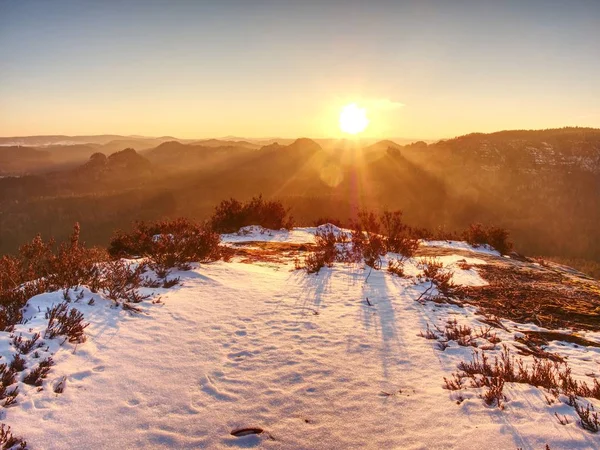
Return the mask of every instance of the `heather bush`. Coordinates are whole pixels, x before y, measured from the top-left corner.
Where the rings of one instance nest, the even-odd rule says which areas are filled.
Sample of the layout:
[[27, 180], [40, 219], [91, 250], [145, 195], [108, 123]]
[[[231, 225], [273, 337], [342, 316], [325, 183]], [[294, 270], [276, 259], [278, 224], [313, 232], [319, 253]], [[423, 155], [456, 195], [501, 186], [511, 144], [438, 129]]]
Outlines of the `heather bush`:
[[80, 227], [76, 222], [69, 242], [59, 244], [57, 249], [53, 240], [45, 241], [38, 235], [20, 248], [18, 256], [5, 256], [0, 259], [0, 329], [7, 330], [22, 319], [21, 309], [29, 298], [41, 293], [58, 289], [68, 290], [80, 284], [86, 284], [92, 287], [98, 283], [98, 263], [106, 260], [108, 256], [102, 249], [94, 248], [87, 248], [80, 240]]
[[207, 227], [190, 224], [190, 227], [183, 227], [177, 233], [162, 234], [156, 237], [148, 255], [150, 259], [149, 266], [158, 273], [165, 274], [161, 278], [166, 278], [167, 271], [171, 268], [177, 267], [182, 270], [189, 270], [191, 262], [197, 262], [204, 263], [220, 259], [222, 255], [222, 250], [220, 246], [220, 236]]
[[13, 345], [17, 350], [20, 354], [25, 355], [29, 353], [33, 348], [40, 347], [43, 343], [38, 341], [40, 337], [40, 333], [36, 332], [30, 339], [23, 339], [22, 335], [16, 336], [11, 341]]
[[101, 291], [110, 299], [116, 302], [120, 301], [127, 302], [138, 303], [150, 297], [149, 295], [141, 295], [138, 290], [141, 287], [143, 280], [142, 276], [146, 267], [142, 264], [137, 264], [125, 261], [121, 259], [117, 259], [104, 264], [101, 270], [101, 276], [99, 284]]
[[400, 255], [396, 261], [388, 265], [388, 270], [402, 276], [402, 264], [406, 258], [413, 256], [418, 246], [418, 240], [411, 235], [411, 229], [402, 222], [402, 215], [401, 211], [385, 212], [379, 215], [369, 211], [361, 211], [358, 215], [358, 219], [350, 224], [351, 233], [338, 233], [330, 226], [321, 227], [317, 229], [315, 238], [316, 250], [305, 258], [305, 267], [309, 273], [318, 272], [323, 266], [330, 266], [334, 261], [345, 262], [358, 262], [362, 261], [371, 268], [381, 269], [383, 256], [388, 252], [394, 252]]
[[315, 250], [307, 255], [304, 260], [304, 265], [297, 264], [297, 268], [304, 268], [309, 273], [318, 273], [324, 266], [331, 267], [336, 260], [339, 260], [341, 253], [337, 246], [341, 241], [345, 241], [345, 238], [341, 235], [336, 234], [333, 228], [329, 226], [318, 228], [315, 234]]
[[508, 253], [512, 248], [512, 244], [509, 240], [509, 232], [505, 229], [498, 227], [491, 226], [486, 228], [481, 223], [477, 223], [469, 226], [469, 227], [463, 234], [463, 239], [472, 245], [477, 246], [488, 244], [502, 254]]
[[493, 377], [489, 378], [484, 378], [485, 382], [485, 386], [487, 386], [487, 390], [482, 397], [485, 403], [489, 406], [495, 406], [502, 407], [502, 403], [505, 399], [503, 392], [504, 383], [505, 383], [504, 379], [500, 377]]
[[65, 336], [71, 343], [81, 343], [85, 341], [84, 329], [90, 324], [83, 322], [84, 317], [81, 312], [74, 308], [69, 308], [68, 303], [64, 302], [47, 309], [46, 316], [48, 323], [44, 336], [51, 339], [58, 336]]
[[0, 292], [0, 329], [6, 331], [10, 331], [15, 324], [20, 322], [22, 318], [22, 308], [30, 297], [25, 294], [23, 290], [19, 288], [14, 289], [7, 289]]
[[381, 225], [378, 218], [373, 212], [361, 211], [358, 215], [358, 221], [351, 223], [352, 232], [351, 241], [355, 259], [359, 260], [361, 256], [367, 266], [378, 269], [381, 267], [381, 256], [385, 255], [386, 251], [386, 247], [384, 238], [381, 234]]
[[161, 235], [168, 235], [177, 236], [189, 234], [198, 228], [198, 224], [186, 218], [179, 218], [171, 220], [168, 219], [159, 221], [150, 222], [138, 221], [134, 222], [132, 230], [128, 232], [117, 230], [111, 239], [108, 249], [109, 254], [113, 257], [137, 257], [148, 256], [153, 251], [157, 237]]
[[113, 258], [130, 257], [140, 257], [147, 254], [151, 251], [153, 244], [153, 237], [161, 233], [161, 222], [154, 222], [150, 223], [138, 221], [133, 223], [133, 229], [129, 232], [125, 232], [121, 230], [115, 231], [109, 243], [108, 252]]
[[26, 442], [21, 439], [16, 437], [12, 434], [11, 427], [4, 424], [0, 424], [0, 447], [2, 450], [17, 449], [24, 450], [28, 448]]
[[69, 243], [61, 243], [56, 253], [50, 256], [49, 272], [48, 276], [52, 287], [68, 289], [80, 285], [84, 285], [95, 284], [98, 274], [97, 263], [107, 260], [107, 255], [104, 250], [96, 248], [86, 248], [84, 244], [80, 243], [80, 228], [78, 223], [76, 223]]
[[388, 252], [393, 252], [401, 255], [401, 260], [412, 257], [418, 248], [418, 239], [413, 236], [413, 230], [402, 221], [402, 211], [385, 211], [379, 216], [372, 212], [363, 211], [358, 214], [358, 220], [351, 225], [353, 230], [352, 237], [353, 248], [356, 253], [361, 254], [366, 264], [375, 268], [381, 268], [381, 257]]
[[220, 236], [206, 225], [202, 225], [185, 218], [180, 218], [173, 220], [166, 220], [152, 223], [136, 222], [133, 229], [129, 234], [118, 230], [109, 244], [109, 253], [114, 257], [148, 257], [148, 266], [162, 278], [166, 278], [170, 270], [175, 267], [186, 271], [192, 262], [207, 262], [214, 261], [226, 256], [227, 252], [220, 244]]
[[400, 260], [390, 260], [388, 263], [387, 270], [388, 272], [403, 278], [404, 274], [404, 262]]
[[[96, 275], [96, 263], [107, 259], [107, 254], [100, 248], [87, 248], [80, 240], [80, 225], [76, 223], [68, 243], [61, 243], [58, 248], [54, 250], [55, 244], [53, 240], [46, 242], [38, 235], [29, 243], [22, 246], [19, 253], [20, 257], [18, 264], [19, 284], [26, 281], [43, 279], [47, 284], [46, 290], [53, 290], [62, 288], [68, 289], [81, 284], [88, 284]], [[10, 265], [14, 267], [14, 262]]]
[[435, 324], [433, 329], [429, 328], [429, 323], [425, 332], [421, 331], [419, 335], [427, 339], [438, 340], [438, 349], [445, 350], [449, 341], [454, 341], [459, 345], [465, 347], [467, 346], [478, 347], [477, 339], [487, 340], [490, 344], [486, 344], [486, 348], [494, 348], [500, 341], [496, 334], [491, 332], [492, 327], [474, 329], [466, 325], [461, 325], [455, 320], [448, 320], [443, 329]]
[[328, 259], [326, 253], [317, 251], [310, 253], [305, 257], [304, 262], [304, 266], [297, 266], [300, 268], [304, 268], [307, 273], [318, 273], [324, 266], [330, 267], [333, 265], [334, 259]]
[[381, 226], [387, 252], [392, 252], [400, 254], [406, 258], [412, 257], [418, 248], [419, 244], [417, 239], [413, 237], [416, 232], [402, 221], [402, 211], [389, 212], [384, 210], [380, 217]]
[[600, 399], [600, 384], [595, 378], [591, 387], [584, 381], [579, 381], [573, 378], [570, 367], [565, 362], [553, 361], [534, 357], [532, 365], [526, 365], [521, 358], [517, 359], [510, 353], [508, 346], [503, 346], [502, 352], [492, 362], [485, 352], [474, 350], [472, 361], [463, 361], [458, 364], [459, 373], [453, 373], [453, 380], [444, 379], [446, 388], [453, 390], [461, 389], [464, 384], [462, 379], [469, 378], [473, 387], [488, 387], [488, 391], [482, 396], [485, 402], [490, 405], [496, 403], [499, 407], [503, 398], [502, 389], [505, 382], [522, 383], [543, 388], [557, 397], [561, 394], [569, 398], [569, 405], [573, 406], [580, 418], [580, 425], [588, 431], [597, 432], [600, 422], [597, 414], [590, 412], [589, 406], [585, 409], [578, 404], [578, 397]]
[[22, 358], [18, 353], [14, 355], [12, 360], [9, 366], [12, 371], [16, 372], [20, 372], [24, 370], [26, 366], [24, 358]]
[[44, 380], [47, 376], [51, 369], [51, 366], [55, 364], [51, 357], [48, 357], [40, 362], [36, 368], [30, 371], [27, 375], [23, 377], [23, 382], [29, 385], [34, 386], [42, 386]]
[[593, 433], [598, 433], [600, 430], [600, 415], [596, 412], [590, 411], [590, 404], [588, 403], [585, 408], [580, 405], [576, 400], [572, 400], [574, 404], [574, 407], [580, 419], [579, 423], [582, 428]]
[[244, 203], [235, 199], [225, 200], [215, 207], [215, 211], [210, 221], [213, 230], [219, 233], [228, 233], [237, 232], [241, 227], [252, 225], [259, 225], [265, 228], [278, 230], [283, 228], [290, 229], [293, 225], [293, 220], [289, 213], [289, 209], [285, 208], [281, 202], [277, 201], [268, 201], [263, 199], [262, 194]]
[[431, 282], [443, 296], [447, 297], [451, 295], [455, 285], [451, 282], [452, 276], [452, 272], [444, 269], [443, 263], [436, 258], [424, 258], [419, 261], [418, 266], [419, 269], [423, 270], [423, 275], [426, 280]]

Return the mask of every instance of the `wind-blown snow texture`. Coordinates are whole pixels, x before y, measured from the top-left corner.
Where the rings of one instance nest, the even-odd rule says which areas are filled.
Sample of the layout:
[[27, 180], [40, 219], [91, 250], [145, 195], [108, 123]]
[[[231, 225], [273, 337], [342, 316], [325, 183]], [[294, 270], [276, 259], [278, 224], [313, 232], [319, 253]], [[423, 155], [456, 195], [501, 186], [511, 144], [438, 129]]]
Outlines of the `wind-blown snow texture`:
[[[414, 260], [407, 262], [405, 279], [383, 271], [373, 271], [365, 284], [367, 271], [363, 266], [338, 264], [315, 275], [293, 270], [293, 264], [246, 264], [234, 261], [197, 266], [189, 272], [178, 272], [183, 284], [169, 290], [155, 289], [164, 303], [143, 302], [143, 314], [132, 314], [112, 306], [111, 302], [84, 289], [84, 299], [75, 304], [90, 323], [85, 344], [53, 346], [55, 363], [42, 391], [24, 384], [16, 406], [3, 410], [3, 420], [33, 448], [71, 449], [130, 448], [229, 448], [244, 447], [310, 449], [430, 449], [435, 448], [522, 449], [599, 448], [600, 437], [579, 428], [573, 408], [563, 404], [547, 405], [542, 390], [524, 385], [506, 384], [506, 409], [486, 407], [473, 388], [462, 393], [467, 399], [458, 406], [453, 392], [443, 389], [443, 376], [449, 377], [459, 361], [470, 358], [471, 349], [452, 344], [444, 352], [434, 349], [434, 342], [417, 335], [429, 324], [443, 324], [450, 317], [462, 324], [479, 325], [474, 308], [420, 303], [415, 300], [429, 283], [415, 284], [419, 271]], [[568, 358], [576, 376], [586, 378], [585, 373], [600, 372], [600, 349], [557, 344], [550, 349]], [[245, 241], [312, 242], [314, 229], [274, 232], [252, 228], [244, 235], [226, 235], [223, 240], [231, 243]], [[485, 263], [473, 248], [473, 257], [447, 256], [441, 259], [453, 272], [456, 283], [476, 285], [486, 284], [477, 274], [476, 265]], [[33, 297], [25, 314], [32, 321], [16, 328], [26, 336], [45, 327], [45, 307], [63, 300], [60, 292]], [[266, 433], [236, 438], [229, 433], [239, 427], [262, 427]], [[511, 332], [498, 331], [504, 343], [510, 342], [519, 329], [537, 329], [503, 321]], [[0, 347], [3, 362], [8, 356], [8, 335], [2, 332]], [[54, 394], [52, 386], [65, 375], [67, 382], [63, 394]], [[566, 414], [571, 423], [562, 427], [553, 413]], [[456, 262], [463, 259], [474, 268], [462, 271]], [[587, 339], [600, 341], [600, 336], [588, 332]], [[95, 305], [86, 304], [93, 297]]]

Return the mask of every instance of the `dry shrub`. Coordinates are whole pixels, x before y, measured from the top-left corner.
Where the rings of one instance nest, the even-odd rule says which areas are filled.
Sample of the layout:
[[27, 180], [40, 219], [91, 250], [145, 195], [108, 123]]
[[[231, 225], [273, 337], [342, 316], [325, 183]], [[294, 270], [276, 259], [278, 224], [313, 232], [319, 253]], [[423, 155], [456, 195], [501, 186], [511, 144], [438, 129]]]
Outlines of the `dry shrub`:
[[45, 334], [46, 337], [51, 339], [58, 336], [65, 336], [71, 343], [81, 343], [85, 341], [84, 329], [90, 324], [83, 322], [84, 317], [81, 312], [74, 308], [69, 309], [68, 302], [63, 302], [47, 309], [46, 316], [48, 323]]
[[449, 320], [443, 329], [435, 325], [433, 331], [428, 324], [425, 332], [421, 332], [419, 335], [428, 339], [438, 340], [437, 348], [443, 351], [448, 347], [448, 341], [454, 341], [461, 346], [467, 346], [478, 347], [476, 339], [485, 339], [494, 347], [500, 340], [495, 333], [491, 333], [491, 327], [474, 329], [466, 325], [459, 325], [456, 320]]
[[443, 334], [447, 340], [453, 340], [457, 342], [460, 346], [472, 346], [476, 347], [477, 345], [474, 340], [477, 336], [473, 335], [473, 329], [466, 325], [459, 325], [455, 319], [454, 321], [449, 321], [445, 327]]
[[447, 379], [449, 378], [444, 377], [444, 388], [448, 389], [449, 390], [460, 390], [464, 387], [463, 382], [463, 377], [460, 377], [458, 374], [454, 373], [452, 375], [452, 379]]
[[36, 332], [30, 339], [23, 339], [22, 335], [16, 336], [12, 339], [12, 343], [20, 354], [25, 355], [29, 353], [34, 347], [39, 347], [43, 345], [43, 343], [38, 341], [40, 337], [40, 333]]
[[[0, 400], [4, 400], [3, 406], [8, 406], [15, 403], [19, 392], [18, 386], [8, 391], [8, 387], [16, 382], [16, 376], [17, 372], [14, 367], [9, 367], [5, 364], [0, 364]], [[23, 367], [24, 370], [24, 364]]]
[[[309, 273], [318, 273], [322, 267], [331, 267], [335, 261], [344, 261], [348, 259], [348, 252], [346, 248], [347, 240], [345, 233], [336, 233], [336, 230], [330, 225], [326, 225], [316, 230], [315, 237], [315, 250], [305, 256], [303, 265], [298, 262], [296, 268], [303, 268]], [[344, 248], [339, 248], [338, 244], [342, 244]]]
[[98, 280], [98, 263], [106, 260], [108, 255], [102, 249], [85, 247], [80, 241], [80, 227], [76, 222], [69, 242], [61, 243], [57, 249], [53, 240], [44, 241], [39, 234], [31, 241], [20, 248], [18, 256], [7, 256], [0, 258], [0, 329], [8, 330], [22, 319], [21, 309], [29, 298], [41, 293], [58, 289], [68, 290], [80, 284], [86, 284], [92, 287], [96, 285]]
[[0, 385], [3, 389], [1, 393], [0, 398], [5, 398], [5, 388], [13, 384], [16, 380], [16, 372], [9, 367], [4, 363], [0, 365]]
[[5, 255], [0, 258], [0, 291], [17, 288], [22, 281], [21, 266], [19, 259], [13, 256]]
[[[523, 383], [542, 388], [556, 396], [563, 394], [571, 399], [570, 403], [571, 407], [577, 405], [577, 397], [595, 398], [600, 400], [600, 384], [595, 378], [591, 387], [585, 382], [576, 380], [572, 377], [571, 369], [565, 362], [551, 361], [534, 357], [531, 366], [525, 364], [522, 359], [516, 359], [510, 352], [506, 345], [500, 355], [491, 362], [485, 353], [474, 350], [472, 361], [463, 361], [458, 364], [459, 373], [453, 374], [455, 379], [469, 377], [474, 387], [485, 386], [489, 388], [484, 397], [488, 404], [496, 402], [500, 406], [501, 399], [497, 396], [502, 393], [502, 388], [505, 382]], [[598, 419], [583, 408], [578, 413], [582, 419], [582, 427], [589, 430], [586, 426]], [[451, 382], [445, 379], [446, 385], [449, 389], [463, 383]]]
[[163, 280], [162, 287], [166, 289], [168, 289], [179, 284], [180, 282], [180, 277], [175, 277], [177, 278], [166, 279], [166, 278]]
[[54, 362], [50, 356], [40, 362], [36, 368], [31, 371], [23, 378], [23, 382], [32, 386], [42, 386], [44, 380], [47, 376]]
[[54, 252], [54, 240], [46, 242], [38, 235], [29, 243], [20, 248], [21, 282], [31, 280], [44, 279], [48, 285], [47, 290], [64, 289], [69, 289], [77, 285], [93, 283], [93, 279], [97, 276], [96, 264], [107, 259], [107, 255], [102, 249], [85, 247], [80, 241], [80, 225], [76, 223], [68, 243], [62, 242]]
[[199, 262], [204, 263], [214, 261], [220, 259], [222, 255], [220, 244], [220, 236], [206, 227], [200, 226], [189, 221], [186, 226], [181, 228], [177, 233], [161, 234], [155, 237], [153, 245], [148, 255], [150, 259], [149, 266], [153, 270], [162, 278], [166, 278], [168, 270], [175, 267], [182, 270], [189, 270], [191, 262]]
[[62, 243], [59, 247], [55, 256], [50, 258], [50, 271], [49, 275], [50, 283], [53, 287], [68, 289], [77, 285], [92, 284], [97, 276], [97, 264], [101, 261], [106, 260], [107, 256], [103, 250], [95, 248], [89, 249], [84, 246], [80, 241], [80, 228], [78, 223], [76, 223], [69, 243]]
[[0, 424], [0, 445], [2, 450], [17, 449], [23, 450], [27, 449], [27, 443], [23, 439], [15, 437], [12, 433], [11, 427], [4, 424]]
[[166, 230], [166, 222], [148, 222], [139, 221], [134, 222], [131, 232], [126, 232], [119, 230], [115, 231], [110, 241], [108, 249], [109, 254], [114, 258], [131, 257], [139, 257], [147, 255], [151, 252], [154, 242], [153, 237]]
[[488, 389], [483, 395], [484, 402], [489, 406], [495, 406], [502, 407], [502, 403], [505, 399], [503, 392], [504, 383], [505, 383], [504, 379], [500, 377], [491, 377], [490, 379], [484, 378], [487, 382], [486, 385]]
[[390, 260], [387, 267], [387, 272], [391, 273], [400, 277], [404, 277], [404, 262], [399, 259], [395, 260]]
[[381, 235], [381, 225], [378, 217], [373, 212], [361, 211], [358, 215], [358, 221], [351, 224], [352, 232], [351, 238], [352, 248], [355, 260], [363, 259], [365, 264], [378, 270], [381, 266], [381, 256], [386, 254], [385, 238]]
[[15, 372], [20, 372], [24, 370], [26, 366], [24, 358], [22, 358], [18, 353], [14, 355], [12, 360], [9, 366], [10, 369]]
[[418, 248], [419, 244], [418, 239], [414, 238], [415, 231], [403, 222], [402, 218], [403, 212], [398, 210], [393, 212], [385, 211], [381, 214], [379, 218], [387, 252], [392, 252], [400, 254], [406, 258], [412, 257]]
[[589, 402], [584, 409], [576, 400], [572, 400], [574, 404], [574, 407], [580, 419], [579, 423], [583, 429], [587, 430], [593, 433], [597, 433], [600, 429], [600, 417], [597, 412], [590, 411], [590, 406]]
[[422, 258], [418, 264], [418, 268], [423, 271], [423, 275], [426, 281], [429, 281], [435, 285], [439, 293], [446, 297], [452, 295], [453, 291], [456, 286], [451, 282], [452, 272], [444, 269], [443, 263], [436, 258]]
[[305, 269], [307, 273], [318, 273], [324, 266], [330, 267], [333, 265], [334, 259], [327, 259], [327, 254], [323, 252], [314, 252], [307, 255], [304, 260], [304, 265], [300, 267]]
[[108, 298], [116, 302], [120, 301], [138, 303], [150, 297], [149, 295], [141, 295], [138, 290], [141, 286], [143, 281], [142, 276], [146, 267], [142, 264], [136, 264], [119, 259], [111, 261], [102, 266], [101, 273], [100, 289]]
[[430, 329], [429, 325], [428, 323], [425, 332], [421, 331], [420, 330], [419, 336], [423, 337], [427, 339], [434, 340], [438, 339], [438, 338], [437, 334]]
[[[0, 291], [0, 329], [7, 331], [11, 331], [15, 324], [19, 323], [22, 319], [22, 308], [30, 297], [23, 289], [16, 288], [18, 289], [11, 289]], [[40, 292], [36, 292], [32, 295], [35, 295]]]
[[472, 245], [477, 246], [488, 244], [502, 254], [506, 254], [512, 250], [512, 244], [509, 240], [509, 232], [503, 228], [493, 226], [485, 227], [481, 223], [470, 224], [468, 229], [463, 234], [463, 239]]
[[317, 272], [323, 267], [332, 265], [334, 261], [345, 262], [358, 262], [362, 261], [371, 268], [381, 269], [382, 263], [382, 256], [389, 252], [397, 253], [401, 256], [387, 267], [389, 271], [403, 277], [403, 263], [405, 259], [413, 256], [418, 246], [418, 240], [411, 235], [411, 229], [402, 222], [402, 211], [389, 212], [385, 211], [380, 215], [367, 211], [360, 211], [357, 221], [350, 223], [351, 233], [349, 239], [347, 233], [338, 233], [330, 226], [320, 227], [316, 233], [316, 251], [306, 256], [304, 266], [310, 274]]
[[227, 255], [224, 248], [220, 246], [220, 236], [206, 225], [202, 225], [185, 218], [174, 219], [150, 223], [140, 222], [135, 223], [133, 230], [128, 233], [117, 231], [110, 242], [109, 253], [114, 257], [147, 257], [149, 266], [162, 278], [166, 278], [170, 270], [175, 267], [186, 271], [192, 262], [208, 262], [217, 260]]
[[215, 211], [211, 219], [212, 229], [219, 233], [230, 233], [237, 232], [241, 227], [252, 225], [259, 225], [265, 228], [277, 230], [284, 228], [291, 229], [293, 225], [293, 220], [289, 213], [289, 209], [283, 206], [280, 201], [268, 201], [263, 199], [262, 194], [244, 203], [235, 199], [225, 200], [215, 207]]

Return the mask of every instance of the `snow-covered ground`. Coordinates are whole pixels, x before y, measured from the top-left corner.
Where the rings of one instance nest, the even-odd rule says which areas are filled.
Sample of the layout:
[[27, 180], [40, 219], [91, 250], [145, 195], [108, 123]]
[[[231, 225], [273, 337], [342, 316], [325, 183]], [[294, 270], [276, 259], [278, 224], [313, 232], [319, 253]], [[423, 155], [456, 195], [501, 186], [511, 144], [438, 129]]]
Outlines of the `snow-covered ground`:
[[[417, 280], [420, 271], [416, 260], [406, 262], [404, 279], [382, 270], [371, 272], [362, 265], [337, 264], [310, 275], [294, 268], [294, 262], [243, 264], [236, 260], [195, 266], [191, 271], [173, 273], [181, 278], [181, 284], [171, 289], [152, 289], [162, 302], [143, 301], [140, 315], [114, 308], [112, 302], [83, 288], [84, 298], [71, 304], [85, 313], [87, 342], [77, 345], [46, 340], [55, 363], [42, 389], [22, 384], [16, 405], [2, 410], [2, 422], [7, 423], [35, 449], [223, 448], [342, 449], [466, 449], [544, 449], [600, 448], [600, 437], [579, 428], [574, 409], [559, 401], [549, 405], [542, 390], [522, 384], [507, 384], [505, 408], [487, 407], [479, 396], [483, 389], [460, 391], [465, 399], [457, 405], [457, 393], [444, 389], [443, 377], [449, 377], [461, 360], [469, 359], [473, 348], [450, 343], [445, 351], [437, 350], [434, 342], [418, 335], [429, 325], [443, 326], [449, 319], [474, 327], [483, 326], [474, 308], [415, 301], [429, 284]], [[600, 349], [555, 342], [550, 350], [567, 358], [577, 378], [591, 380], [590, 374], [600, 374]], [[477, 265], [487, 263], [476, 254], [493, 251], [469, 248], [473, 257], [446, 254], [441, 258], [457, 284], [480, 285], [487, 283], [477, 274]], [[43, 294], [30, 300], [24, 316], [32, 320], [14, 330], [27, 338], [46, 327], [45, 308], [62, 300], [62, 292]], [[251, 229], [244, 235], [226, 235], [224, 241], [312, 242], [314, 229], [304, 228], [287, 233]], [[508, 331], [494, 329], [504, 344], [512, 345], [517, 332], [538, 328], [502, 321]], [[0, 362], [10, 358], [9, 334], [0, 332]], [[247, 427], [261, 427], [265, 433], [235, 438], [230, 431]], [[428, 243], [432, 246], [467, 248], [466, 243]], [[64, 393], [54, 393], [53, 386], [66, 378]], [[570, 424], [562, 426], [553, 413], [568, 416]], [[600, 342], [599, 333], [586, 333], [585, 338]], [[600, 401], [591, 401], [599, 410]]]

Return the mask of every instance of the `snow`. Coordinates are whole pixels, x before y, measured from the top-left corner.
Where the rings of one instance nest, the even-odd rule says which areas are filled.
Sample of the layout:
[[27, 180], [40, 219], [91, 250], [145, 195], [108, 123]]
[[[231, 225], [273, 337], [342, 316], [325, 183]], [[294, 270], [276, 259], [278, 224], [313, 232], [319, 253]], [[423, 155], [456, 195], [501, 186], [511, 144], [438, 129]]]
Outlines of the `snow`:
[[479, 253], [496, 256], [500, 256], [500, 253], [487, 245], [483, 245], [475, 247], [465, 242], [459, 241], [449, 241], [439, 240], [435, 241], [434, 240], [430, 241], [425, 241], [421, 242], [421, 245], [429, 247], [434, 247], [461, 250], [475, 253]]
[[248, 226], [241, 229], [237, 233], [227, 234], [223, 235], [223, 242], [228, 243], [240, 243], [257, 241], [270, 242], [282, 242], [299, 244], [306, 243], [313, 243], [314, 239], [316, 227], [298, 228], [291, 230], [269, 230], [259, 226]]
[[[443, 389], [443, 377], [450, 377], [459, 361], [470, 358], [472, 347], [461, 347], [452, 341], [444, 352], [434, 349], [435, 342], [418, 335], [428, 325], [442, 325], [450, 319], [474, 327], [483, 326], [474, 308], [415, 301], [429, 284], [418, 280], [418, 259], [409, 259], [405, 265], [406, 278], [397, 277], [384, 270], [371, 272], [362, 265], [338, 264], [311, 275], [293, 269], [295, 264], [247, 264], [235, 260], [194, 266], [191, 271], [172, 273], [183, 282], [170, 289], [151, 289], [161, 303], [142, 302], [140, 315], [114, 307], [112, 302], [83, 288], [84, 298], [71, 304], [85, 314], [87, 342], [76, 345], [45, 339], [55, 363], [42, 391], [23, 384], [15, 406], [3, 410], [3, 420], [34, 449], [120, 448], [183, 448], [350, 449], [509, 448], [541, 449], [599, 448], [600, 438], [578, 427], [573, 408], [558, 401], [548, 406], [542, 389], [510, 383], [505, 388], [508, 399], [504, 410], [485, 406], [476, 388], [459, 392], [466, 399], [457, 405], [457, 393]], [[487, 263], [475, 253], [495, 254], [491, 250], [473, 248], [463, 243], [426, 243], [422, 245], [471, 250], [475, 257], [445, 254], [439, 258], [452, 273], [454, 283], [478, 286], [486, 283], [477, 272], [477, 266]], [[555, 342], [547, 349], [567, 357], [576, 377], [592, 381], [586, 374], [600, 372], [600, 349]], [[223, 236], [227, 243], [256, 241], [313, 243], [315, 228], [300, 228], [289, 231], [266, 231], [254, 226], [242, 233]], [[45, 308], [62, 300], [62, 291], [32, 297], [24, 314], [30, 321], [14, 330], [26, 336], [46, 328]], [[511, 345], [517, 333], [540, 328], [501, 321], [509, 331], [496, 330], [503, 343]], [[8, 333], [0, 333], [1, 362], [11, 357]], [[260, 426], [266, 432], [239, 437], [230, 434], [234, 429]], [[54, 394], [52, 385], [66, 376], [66, 391]], [[562, 427], [553, 413], [568, 416], [570, 424]], [[600, 340], [597, 333], [587, 333], [586, 338]], [[472, 267], [461, 270], [462, 261]]]

